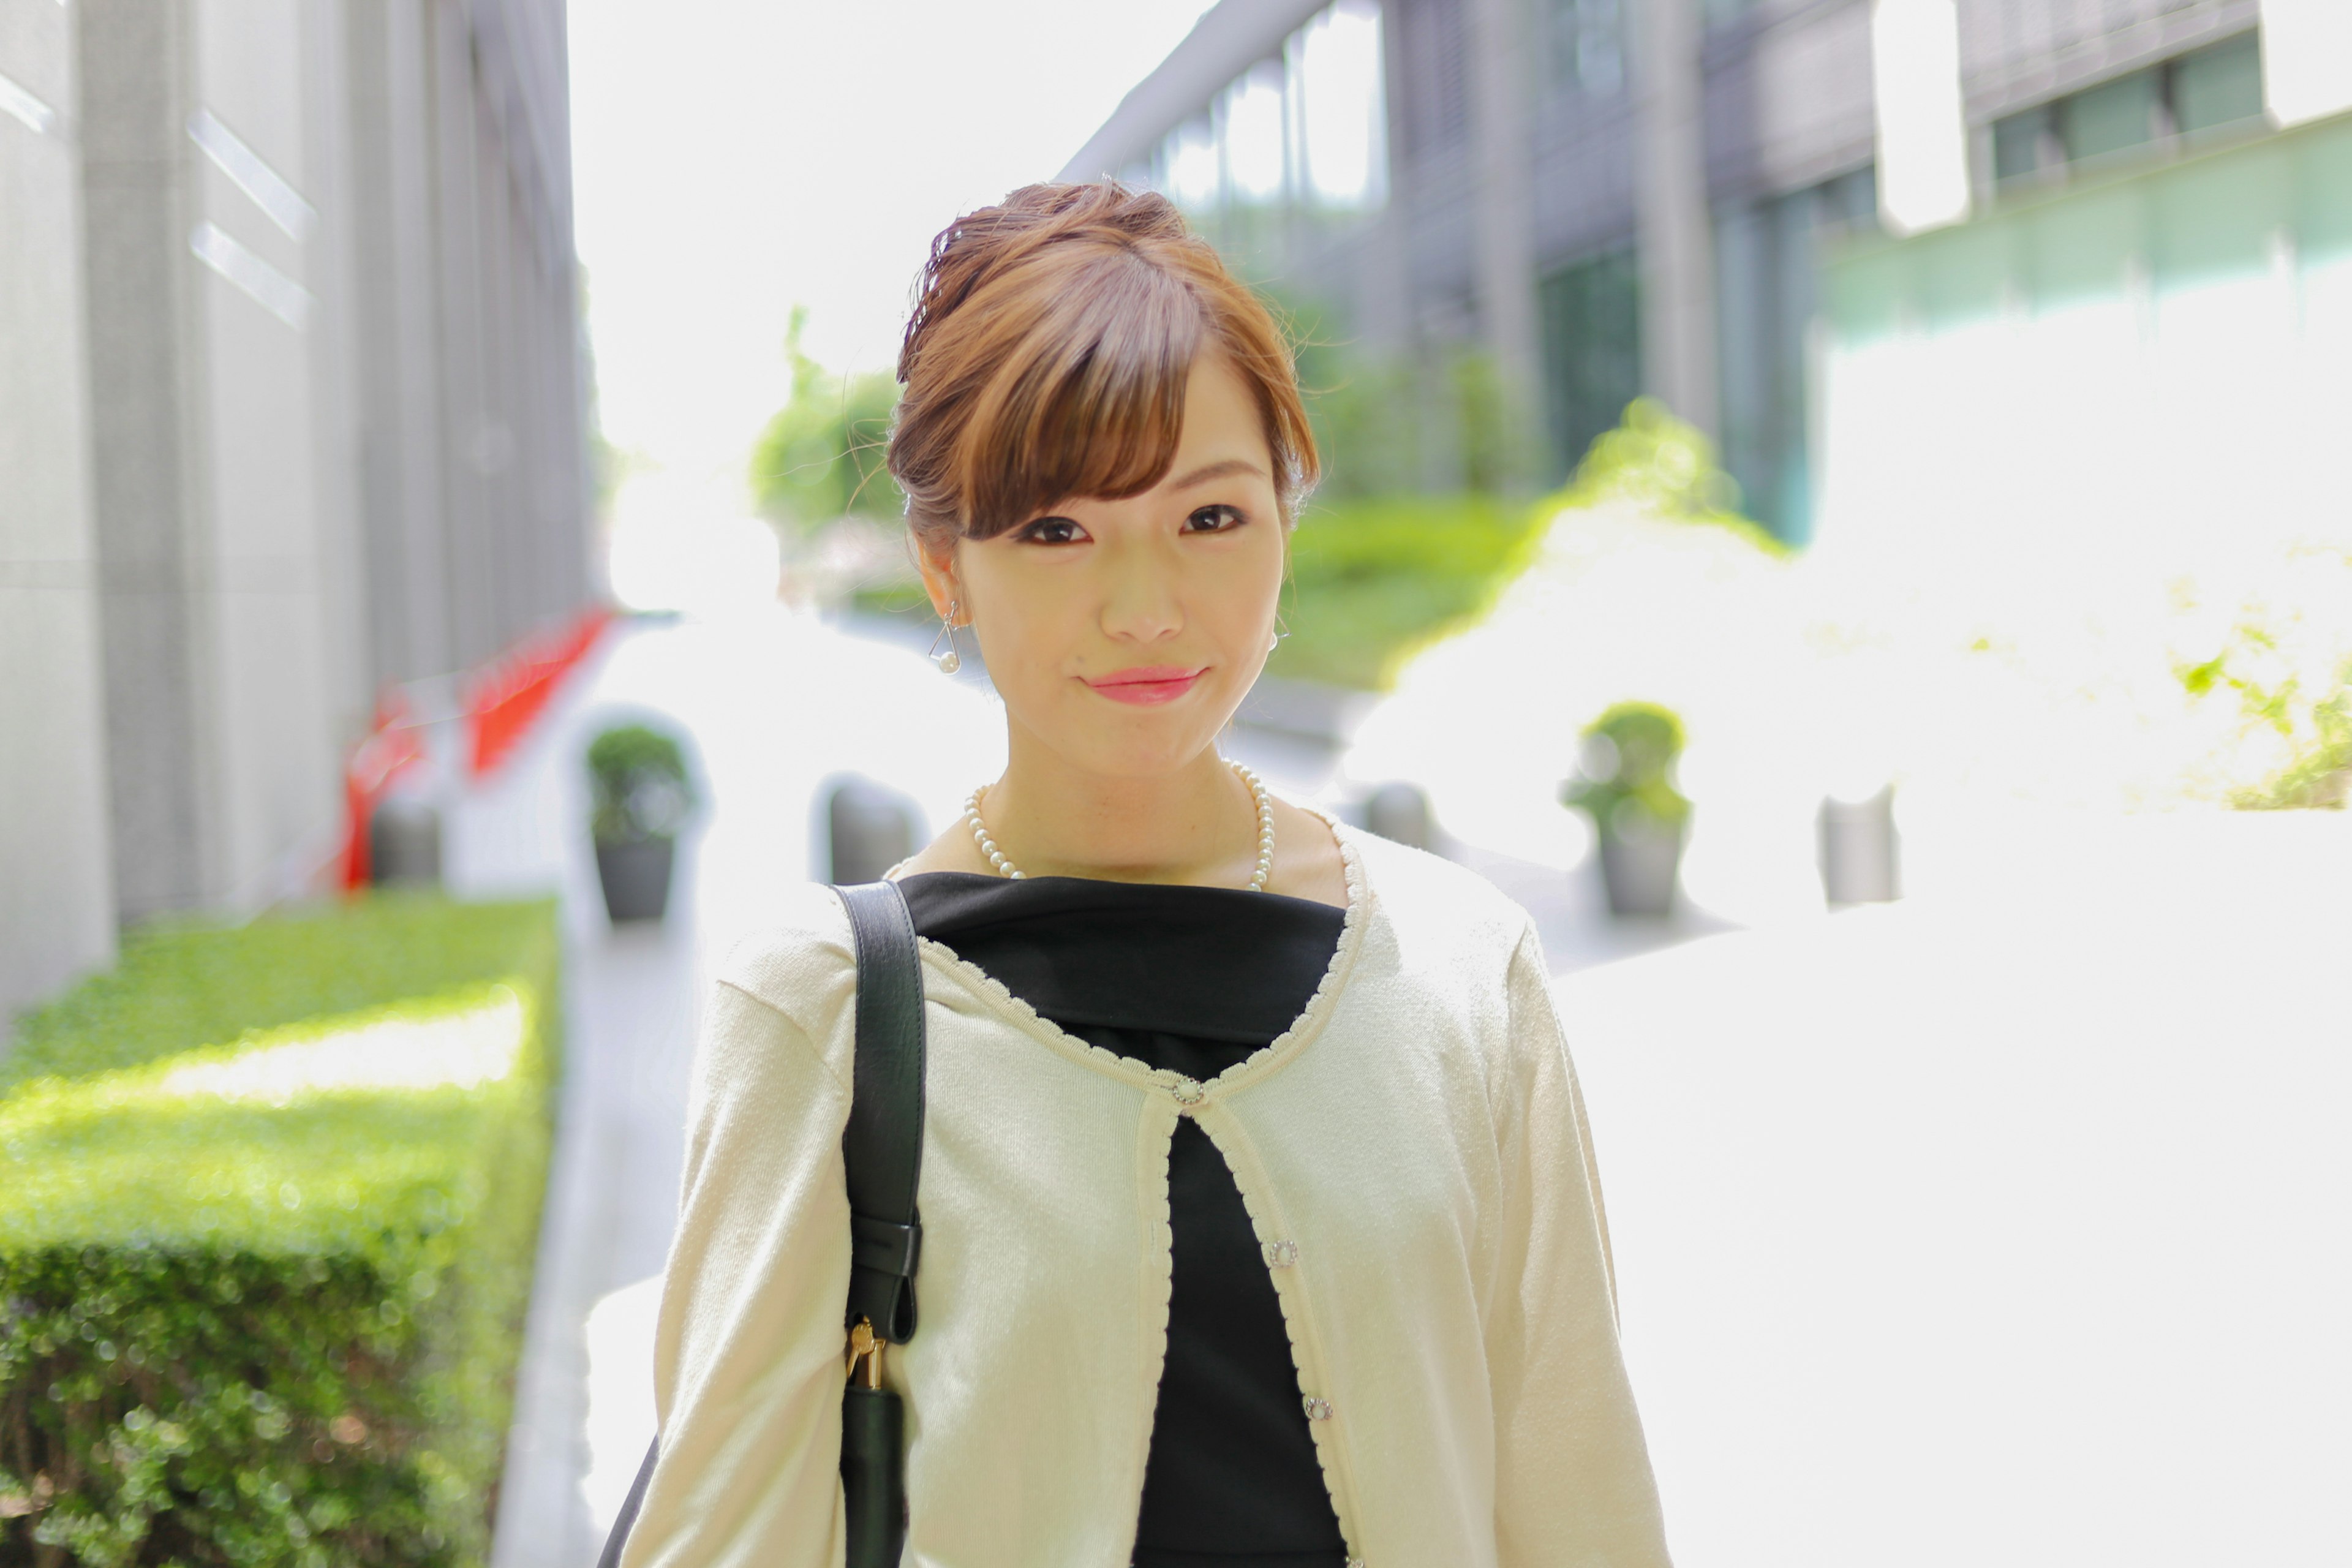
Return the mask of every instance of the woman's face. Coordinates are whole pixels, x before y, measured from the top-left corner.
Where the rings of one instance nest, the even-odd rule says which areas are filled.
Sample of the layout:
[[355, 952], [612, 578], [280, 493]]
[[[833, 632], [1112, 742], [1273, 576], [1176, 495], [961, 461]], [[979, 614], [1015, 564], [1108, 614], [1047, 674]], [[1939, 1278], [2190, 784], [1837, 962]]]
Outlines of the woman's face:
[[1148, 491], [1124, 500], [1069, 500], [991, 540], [957, 542], [951, 583], [935, 560], [925, 573], [937, 607], [960, 600], [1013, 726], [1074, 766], [1102, 774], [1131, 777], [1171, 770], [1207, 749], [1256, 679], [1269, 650], [1285, 563], [1284, 529], [1260, 415], [1246, 384], [1222, 353], [1206, 352], [1191, 369], [1179, 447], [1166, 479]]

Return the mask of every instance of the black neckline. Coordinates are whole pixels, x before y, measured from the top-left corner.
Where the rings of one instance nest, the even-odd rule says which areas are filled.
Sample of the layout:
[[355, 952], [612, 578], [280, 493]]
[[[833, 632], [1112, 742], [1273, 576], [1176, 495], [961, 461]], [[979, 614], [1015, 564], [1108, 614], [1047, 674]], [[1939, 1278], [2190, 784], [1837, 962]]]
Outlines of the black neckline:
[[918, 932], [969, 960], [1055, 1025], [1143, 1029], [1256, 1046], [1265, 1045], [1295, 1026], [1335, 958], [1348, 911], [1312, 900], [1241, 889], [1058, 877], [1012, 879], [965, 872], [928, 872], [900, 879]]

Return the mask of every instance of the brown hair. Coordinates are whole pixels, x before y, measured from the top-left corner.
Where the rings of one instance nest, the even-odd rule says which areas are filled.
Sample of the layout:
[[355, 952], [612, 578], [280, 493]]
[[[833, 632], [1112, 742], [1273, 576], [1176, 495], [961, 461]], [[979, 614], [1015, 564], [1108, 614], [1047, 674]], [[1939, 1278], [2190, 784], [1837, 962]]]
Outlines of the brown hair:
[[1261, 300], [1235, 279], [1166, 197], [1108, 184], [1029, 185], [955, 222], [934, 239], [898, 364], [903, 393], [889, 441], [887, 466], [908, 499], [908, 523], [920, 544], [938, 550], [956, 537], [990, 539], [1068, 498], [1135, 496], [1162, 480], [1176, 456], [1190, 368], [1204, 345], [1223, 350], [1253, 392], [1260, 411], [1286, 522], [1320, 472], [1287, 341]]

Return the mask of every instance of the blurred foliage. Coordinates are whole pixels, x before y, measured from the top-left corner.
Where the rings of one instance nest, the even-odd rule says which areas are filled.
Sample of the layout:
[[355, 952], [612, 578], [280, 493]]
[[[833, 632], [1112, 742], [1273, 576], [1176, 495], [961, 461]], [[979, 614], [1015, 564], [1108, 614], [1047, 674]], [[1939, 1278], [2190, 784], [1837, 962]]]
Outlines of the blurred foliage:
[[1385, 689], [1412, 652], [1484, 614], [1502, 587], [1530, 560], [1547, 509], [1484, 495], [1444, 497], [1402, 495], [1313, 503], [1304, 512], [1290, 540], [1289, 592], [1281, 618], [1287, 634], [1268, 663], [1270, 674], [1370, 689]]
[[1559, 505], [1580, 507], [1626, 504], [1660, 519], [1703, 523], [1727, 528], [1771, 556], [1788, 556], [1790, 546], [1741, 513], [1738, 485], [1718, 467], [1716, 450], [1705, 434], [1676, 417], [1662, 403], [1644, 397], [1630, 403], [1619, 426], [1596, 437], [1558, 500]]
[[[1515, 501], [1493, 493], [1366, 495], [1341, 483], [1339, 467], [1300, 519], [1290, 549], [1293, 595], [1283, 618], [1291, 634], [1268, 665], [1271, 673], [1371, 689], [1387, 689], [1402, 664], [1422, 647], [1484, 616], [1504, 588], [1533, 561], [1548, 523], [1564, 509], [1621, 505], [1659, 519], [1722, 528], [1775, 560], [1789, 556], [1789, 546], [1736, 510], [1738, 489], [1716, 466], [1716, 454], [1705, 436], [1644, 398], [1629, 405], [1622, 424], [1597, 438], [1565, 490], [1530, 501]], [[1318, 420], [1355, 415], [1328, 394], [1316, 404]]]
[[691, 814], [697, 801], [682, 747], [673, 736], [639, 723], [608, 728], [593, 739], [585, 756], [591, 780], [593, 836], [601, 842], [635, 842], [675, 836]]
[[[548, 1159], [560, 945], [549, 904], [464, 905], [413, 897], [231, 930], [171, 930], [134, 938], [121, 966], [26, 1020], [0, 1120], [0, 1563], [119, 1565], [478, 1564], [486, 1560]], [[428, 1087], [282, 1086], [268, 1095], [189, 1090], [185, 1073], [225, 1070], [270, 1049], [299, 1053], [332, 1030], [386, 1023], [443, 1025], [485, 1008], [514, 1048], [503, 1076]]]
[[1562, 787], [1562, 803], [1590, 815], [1600, 832], [1622, 831], [1631, 826], [1629, 817], [1674, 826], [1687, 819], [1691, 806], [1674, 784], [1675, 767], [1685, 745], [1682, 721], [1670, 710], [1651, 702], [1627, 701], [1614, 704], [1585, 729], [1578, 776]]
[[1474, 345], [1459, 344], [1433, 353], [1426, 362], [1370, 351], [1339, 333], [1339, 313], [1312, 301], [1273, 300], [1293, 341], [1300, 384], [1324, 466], [1319, 494], [1334, 500], [1423, 492], [1498, 494], [1524, 492], [1535, 480], [1540, 459], [1532, 438], [1532, 411], [1507, 407], [1502, 378], [1491, 355]]
[[2227, 803], [2241, 809], [2343, 808], [2352, 786], [2352, 663], [2337, 668], [2332, 679], [2312, 682], [2281, 658], [2280, 637], [2257, 621], [2236, 626], [2225, 648], [2201, 664], [2176, 666], [2176, 676], [2192, 699], [2229, 692], [2236, 695], [2241, 725], [2274, 736], [2274, 761], [2266, 777], [2228, 788]]
[[749, 469], [755, 508], [773, 522], [803, 537], [849, 513], [893, 520], [903, 513], [904, 499], [885, 468], [890, 421], [899, 390], [892, 374], [881, 371], [836, 377], [802, 352], [805, 308], [794, 308], [785, 348], [793, 373], [790, 402], [771, 419], [755, 444]]
[[860, 584], [851, 594], [851, 602], [859, 612], [925, 620], [937, 619], [920, 581], [910, 570], [906, 578]]

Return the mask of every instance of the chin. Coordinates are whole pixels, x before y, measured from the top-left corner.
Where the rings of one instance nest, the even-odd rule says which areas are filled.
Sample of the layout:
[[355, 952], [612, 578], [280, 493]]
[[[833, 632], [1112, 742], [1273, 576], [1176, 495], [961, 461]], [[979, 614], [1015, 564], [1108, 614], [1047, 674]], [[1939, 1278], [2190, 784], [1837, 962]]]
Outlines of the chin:
[[1066, 742], [1056, 749], [1092, 773], [1109, 777], [1143, 778], [1171, 773], [1194, 761], [1204, 750], [1212, 749], [1221, 725], [1205, 725], [1198, 714], [1170, 714], [1153, 716], [1160, 721], [1134, 724], [1123, 734], [1106, 733], [1100, 726], [1087, 726], [1083, 732], [1066, 732]]

